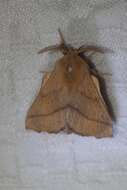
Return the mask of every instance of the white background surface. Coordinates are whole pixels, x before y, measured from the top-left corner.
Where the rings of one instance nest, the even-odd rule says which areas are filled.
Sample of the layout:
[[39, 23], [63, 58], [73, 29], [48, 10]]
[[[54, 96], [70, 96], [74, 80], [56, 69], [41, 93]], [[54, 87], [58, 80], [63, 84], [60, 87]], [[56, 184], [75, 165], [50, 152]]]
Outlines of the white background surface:
[[[69, 0], [0, 0], [0, 190], [50, 190], [54, 189], [63, 190], [77, 189], [84, 190], [95, 190], [103, 189], [127, 190], [127, 93], [127, 1], [119, 0]], [[98, 55], [94, 56], [93, 60], [100, 71], [105, 72], [112, 73], [112, 76], [105, 76], [109, 97], [112, 103], [118, 121], [114, 125], [114, 138], [98, 139], [91, 137], [83, 137], [73, 134], [68, 135], [63, 133], [50, 135], [46, 133], [39, 134], [35, 132], [25, 130], [25, 118], [27, 111], [38, 92], [41, 83], [42, 75], [40, 71], [52, 68], [55, 59], [61, 56], [57, 54], [45, 54], [41, 56], [35, 54], [39, 49], [52, 44], [58, 43], [59, 38], [57, 30], [59, 26], [63, 31], [66, 41], [77, 47], [83, 44], [95, 44], [104, 46], [114, 50], [114, 54]]]

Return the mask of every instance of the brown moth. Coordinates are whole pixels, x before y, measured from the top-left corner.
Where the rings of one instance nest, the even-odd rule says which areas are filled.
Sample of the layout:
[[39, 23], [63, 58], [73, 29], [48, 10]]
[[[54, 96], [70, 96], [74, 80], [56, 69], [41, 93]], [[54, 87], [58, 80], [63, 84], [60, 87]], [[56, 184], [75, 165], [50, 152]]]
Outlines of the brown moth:
[[86, 136], [104, 137], [108, 137], [112, 136], [112, 120], [107, 108], [107, 106], [101, 94], [100, 89], [99, 81], [97, 77], [90, 71], [92, 71], [87, 61], [81, 57], [81, 53], [94, 52], [99, 52], [104, 53], [105, 49], [94, 46], [83, 46], [77, 49], [70, 46], [65, 43], [64, 39], [60, 30], [59, 31], [61, 41], [60, 45], [56, 45], [47, 47], [39, 51], [38, 53], [42, 53], [46, 51], [57, 50], [63, 52], [64, 56], [56, 62], [54, 70], [52, 72], [45, 74], [40, 91], [38, 95], [29, 110], [27, 115], [26, 122], [26, 129], [32, 129], [38, 132], [44, 131], [47, 132], [52, 133], [52, 132], [56, 133], [62, 130], [73, 131], [79, 134]]

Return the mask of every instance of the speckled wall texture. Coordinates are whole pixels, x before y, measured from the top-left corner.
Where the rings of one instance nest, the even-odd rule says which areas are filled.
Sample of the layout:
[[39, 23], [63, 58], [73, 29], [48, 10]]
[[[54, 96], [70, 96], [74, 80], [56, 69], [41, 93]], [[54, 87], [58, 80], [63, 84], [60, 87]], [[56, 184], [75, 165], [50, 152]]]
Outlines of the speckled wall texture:
[[[59, 190], [78, 190], [95, 190], [103, 189], [127, 190], [127, 107], [127, 1], [121, 0], [0, 0], [0, 190], [50, 190], [54, 189]], [[118, 121], [114, 124], [114, 137], [105, 139], [96, 139], [93, 137], [83, 137], [73, 134], [68, 135], [63, 133], [57, 134], [38, 133], [25, 130], [25, 117], [28, 109], [38, 92], [42, 78], [41, 70], [51, 70], [54, 65], [54, 61], [62, 55], [55, 53], [47, 53], [43, 55], [36, 55], [39, 49], [52, 44], [58, 43], [59, 37], [57, 30], [60, 27], [67, 41], [76, 47], [83, 44], [97, 44], [114, 50], [114, 53], [102, 55], [98, 54], [94, 55], [92, 59], [100, 71], [113, 74], [104, 76], [106, 81], [108, 93]]]

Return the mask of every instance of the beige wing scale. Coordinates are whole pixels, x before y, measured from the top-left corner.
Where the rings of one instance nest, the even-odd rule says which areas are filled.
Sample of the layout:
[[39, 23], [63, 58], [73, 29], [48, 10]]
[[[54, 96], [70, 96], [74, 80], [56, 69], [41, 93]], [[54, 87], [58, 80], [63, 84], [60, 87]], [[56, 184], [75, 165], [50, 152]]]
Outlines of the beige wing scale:
[[[110, 116], [108, 112], [104, 101], [102, 96], [101, 95], [100, 90], [99, 83], [96, 77], [92, 76], [87, 76], [79, 87], [79, 89], [75, 95], [72, 100], [71, 106], [68, 110], [68, 125], [73, 131], [82, 135], [89, 136], [95, 136], [99, 138], [112, 136], [112, 121]], [[89, 87], [89, 90], [86, 88]]]
[[[54, 72], [53, 73], [45, 75], [39, 94], [29, 110], [26, 121], [26, 128], [30, 128], [38, 131], [57, 132], [63, 129], [67, 125], [74, 131], [80, 134], [85, 135], [92, 135], [100, 137], [103, 136], [111, 136], [112, 134], [111, 119], [108, 113], [103, 99], [100, 93], [98, 80], [94, 77], [88, 76], [90, 75], [84, 77], [84, 81], [79, 85], [77, 93], [73, 96], [72, 96], [70, 100], [70, 104], [68, 106], [66, 100], [67, 95], [66, 91], [62, 85], [60, 86], [61, 83], [58, 84], [58, 90], [56, 84], [56, 78]], [[61, 81], [61, 77], [57, 75], [57, 81]], [[54, 86], [55, 84], [56, 89], [50, 87]], [[45, 95], [44, 87], [47, 90]], [[86, 89], [87, 86], [90, 89]]]
[[59, 109], [59, 111], [57, 111], [61, 104], [62, 107], [63, 101], [62, 102], [59, 95], [60, 93], [60, 89], [63, 88], [59, 85], [62, 83], [58, 83], [58, 86], [56, 82], [57, 81], [59, 81], [58, 75], [56, 81], [56, 73], [54, 72], [46, 74], [45, 74], [44, 77], [40, 91], [38, 95], [34, 101], [27, 114], [26, 121], [26, 128], [28, 129], [32, 129], [39, 132], [43, 131], [50, 132], [58, 132], [64, 128], [65, 126], [65, 110]]

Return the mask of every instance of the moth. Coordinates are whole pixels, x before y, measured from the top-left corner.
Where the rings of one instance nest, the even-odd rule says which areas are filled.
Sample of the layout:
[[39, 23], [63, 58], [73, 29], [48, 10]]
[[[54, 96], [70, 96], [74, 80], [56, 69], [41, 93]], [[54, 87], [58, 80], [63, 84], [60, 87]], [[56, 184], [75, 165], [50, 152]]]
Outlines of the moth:
[[79, 48], [74, 48], [66, 43], [60, 30], [59, 29], [59, 33], [61, 38], [61, 43], [57, 45], [49, 46], [43, 49], [38, 52], [39, 54], [48, 51], [60, 51], [64, 55], [60, 59], [56, 61], [53, 71], [49, 73], [45, 73], [39, 93], [36, 98], [32, 105], [28, 111], [26, 119], [26, 129], [32, 129], [38, 132], [44, 131], [50, 133], [56, 133], [62, 130], [69, 132], [74, 132], [81, 135], [86, 136], [94, 136], [99, 138], [104, 137], [112, 137], [112, 119], [108, 111], [107, 106], [101, 93], [99, 81], [97, 77], [94, 73], [87, 60], [86, 57], [83, 60], [82, 55], [91, 52], [97, 52], [104, 53], [105, 51], [104, 49], [99, 47], [93, 46], [82, 46]]

